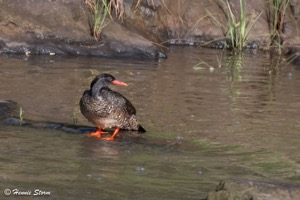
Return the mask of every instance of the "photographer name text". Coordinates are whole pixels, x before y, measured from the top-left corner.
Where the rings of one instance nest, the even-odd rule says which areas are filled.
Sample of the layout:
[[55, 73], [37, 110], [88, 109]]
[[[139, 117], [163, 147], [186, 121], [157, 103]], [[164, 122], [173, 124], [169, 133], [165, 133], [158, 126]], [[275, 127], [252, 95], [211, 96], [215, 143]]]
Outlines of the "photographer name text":
[[12, 196], [10, 195], [15, 196], [50, 196], [51, 194], [51, 192], [49, 191], [45, 191], [40, 189], [30, 190], [24, 190], [26, 191], [18, 189], [14, 188], [16, 189], [10, 189], [8, 188], [4, 190], [4, 194], [7, 196]]

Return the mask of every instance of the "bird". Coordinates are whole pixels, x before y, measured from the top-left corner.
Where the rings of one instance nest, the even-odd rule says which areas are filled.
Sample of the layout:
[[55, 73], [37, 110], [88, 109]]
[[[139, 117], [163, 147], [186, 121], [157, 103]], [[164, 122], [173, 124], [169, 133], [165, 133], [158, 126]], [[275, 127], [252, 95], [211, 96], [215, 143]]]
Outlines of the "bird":
[[[136, 114], [136, 110], [130, 101], [121, 94], [115, 91], [111, 90], [108, 86], [112, 84], [122, 86], [127, 86], [127, 84], [118, 80], [112, 75], [107, 73], [102, 73], [104, 74], [97, 75], [93, 80], [90, 85], [90, 90], [85, 90], [80, 100], [80, 108], [82, 115], [97, 126], [97, 131], [96, 131], [86, 135], [92, 137], [100, 138], [104, 140], [114, 140], [118, 134], [121, 128], [122, 129], [133, 131], [137, 131], [139, 133], [143, 133], [147, 131], [140, 125], [137, 119]], [[101, 138], [101, 134], [106, 134], [109, 132], [102, 131], [107, 128], [116, 128], [111, 136], [112, 137], [107, 137]]]

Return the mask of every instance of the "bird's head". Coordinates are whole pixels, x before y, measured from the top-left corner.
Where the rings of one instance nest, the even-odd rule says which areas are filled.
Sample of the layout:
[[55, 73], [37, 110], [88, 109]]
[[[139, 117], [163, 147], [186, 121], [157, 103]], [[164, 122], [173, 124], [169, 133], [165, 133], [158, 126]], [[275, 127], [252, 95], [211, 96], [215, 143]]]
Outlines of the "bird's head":
[[91, 88], [93, 88], [93, 87], [97, 82], [101, 82], [103, 85], [108, 86], [110, 84], [112, 84], [122, 86], [127, 86], [127, 84], [123, 82], [116, 80], [116, 78], [110, 74], [106, 73], [102, 73], [104, 74], [101, 74], [95, 77], [93, 81], [91, 83]]

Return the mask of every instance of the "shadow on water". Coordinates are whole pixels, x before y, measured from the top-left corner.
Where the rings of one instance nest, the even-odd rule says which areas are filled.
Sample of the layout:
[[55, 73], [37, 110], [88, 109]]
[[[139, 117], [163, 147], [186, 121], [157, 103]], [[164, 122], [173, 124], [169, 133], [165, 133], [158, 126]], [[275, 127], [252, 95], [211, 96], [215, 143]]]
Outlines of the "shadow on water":
[[36, 121], [49, 121], [67, 124], [74, 123], [78, 126], [92, 126], [79, 113], [78, 102], [84, 90], [89, 87], [91, 79], [97, 74], [104, 72], [111, 73], [120, 80], [130, 84], [125, 88], [112, 87], [130, 99], [137, 109], [139, 119], [148, 131], [145, 135], [138, 135], [122, 132], [117, 142], [108, 142], [86, 137], [81, 134], [72, 134], [61, 130], [12, 126], [0, 126], [0, 183], [5, 187], [26, 190], [33, 190], [37, 188], [51, 192], [51, 198], [76, 199], [202, 199], [221, 180], [231, 178], [243, 180], [248, 179], [255, 181], [269, 181], [293, 184], [300, 184], [300, 150], [299, 93], [300, 71], [276, 57], [263, 52], [247, 53], [237, 56], [215, 50], [186, 47], [171, 48], [168, 60], [146, 60], [82, 58], [51, 56], [8, 58], [2, 56], [0, 66], [0, 99], [10, 99], [19, 103], [24, 111], [24, 118]]

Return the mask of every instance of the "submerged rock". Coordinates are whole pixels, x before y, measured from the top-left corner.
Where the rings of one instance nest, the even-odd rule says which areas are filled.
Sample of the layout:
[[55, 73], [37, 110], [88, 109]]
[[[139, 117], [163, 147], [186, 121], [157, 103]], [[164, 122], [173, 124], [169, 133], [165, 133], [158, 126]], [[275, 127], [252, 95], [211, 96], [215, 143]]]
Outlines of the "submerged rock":
[[50, 129], [54, 129], [59, 130], [70, 133], [79, 133], [79, 134], [91, 132], [96, 130], [96, 128], [92, 127], [82, 126], [78, 126], [53, 122], [43, 122], [35, 121], [27, 119], [26, 120], [21, 118], [20, 115], [20, 106], [15, 102], [11, 100], [0, 100], [0, 124], [3, 124], [11, 126], [24, 126], [33, 128]]
[[[13, 101], [9, 100], [0, 100], [0, 125], [17, 126], [25, 126], [29, 128], [46, 129], [51, 129], [61, 131], [68, 133], [77, 134], [81, 134], [88, 133], [96, 131], [97, 127], [84, 126], [68, 124], [50, 121], [36, 121], [28, 119], [24, 119], [20, 117], [20, 108], [19, 104]], [[138, 133], [134, 131], [130, 131], [130, 133]]]
[[240, 185], [236, 183], [229, 181], [224, 181], [220, 182], [215, 191], [209, 192], [206, 200], [254, 200], [253, 196], [250, 193], [247, 189]]
[[288, 49], [288, 50], [286, 54], [288, 58], [289, 59], [286, 61], [291, 62], [296, 65], [297, 65], [297, 68], [296, 69], [300, 70], [300, 48], [292, 48]]
[[5, 124], [10, 125], [16, 126], [19, 125], [21, 126], [28, 125], [30, 124], [26, 122], [28, 121], [26, 121], [19, 119], [11, 117], [7, 118], [4, 120], [4, 122]]
[[4, 121], [3, 120], [17, 116], [19, 113], [20, 108], [18, 104], [15, 102], [11, 100], [0, 100], [0, 121]]
[[221, 181], [214, 191], [209, 192], [207, 198], [204, 200], [272, 200], [298, 200], [300, 195], [300, 185], [285, 184], [273, 182], [254, 181], [242, 180], [228, 180], [224, 181]]

